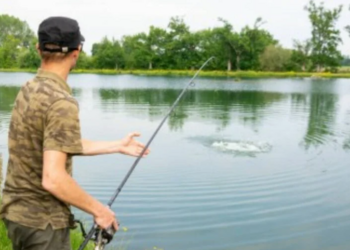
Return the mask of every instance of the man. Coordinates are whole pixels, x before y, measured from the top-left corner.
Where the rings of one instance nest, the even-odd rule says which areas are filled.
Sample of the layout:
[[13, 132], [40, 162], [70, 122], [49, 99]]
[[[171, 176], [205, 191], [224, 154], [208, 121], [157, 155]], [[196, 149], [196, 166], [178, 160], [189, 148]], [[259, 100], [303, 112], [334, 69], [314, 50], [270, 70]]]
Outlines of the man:
[[[95, 222], [103, 229], [113, 226], [118, 230], [115, 214], [108, 208], [85, 192], [71, 177], [72, 169], [72, 157], [76, 155], [94, 155], [120, 153], [138, 157], [145, 146], [133, 139], [140, 133], [131, 133], [120, 141], [100, 142], [85, 140], [81, 138], [78, 104], [71, 94], [71, 89], [66, 82], [69, 73], [75, 66], [85, 38], [81, 35], [78, 23], [73, 19], [61, 17], [52, 17], [45, 20], [40, 24], [38, 34], [39, 42], [37, 48], [41, 58], [41, 66], [36, 76], [21, 88], [16, 99], [12, 114], [9, 131], [9, 158], [0, 216], [4, 221], [8, 230], [8, 235], [12, 242], [14, 250], [63, 250], [70, 249], [69, 229], [72, 225], [70, 206], [74, 206], [94, 216]], [[149, 153], [148, 149], [143, 157]]]

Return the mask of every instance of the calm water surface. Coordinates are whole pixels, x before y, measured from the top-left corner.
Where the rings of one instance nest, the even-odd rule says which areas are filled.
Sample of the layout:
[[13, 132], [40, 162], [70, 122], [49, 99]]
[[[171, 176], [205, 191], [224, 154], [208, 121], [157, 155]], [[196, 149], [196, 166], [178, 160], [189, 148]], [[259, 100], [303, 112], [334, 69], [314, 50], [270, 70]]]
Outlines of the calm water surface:
[[[230, 249], [251, 250], [350, 250], [349, 236], [350, 232], [350, 80], [322, 80], [300, 79], [235, 81], [223, 79], [197, 79], [195, 87], [190, 90], [160, 132], [151, 146], [151, 154], [141, 161], [113, 206], [121, 223], [128, 231], [118, 233], [112, 245], [129, 249], [151, 249], [155, 247], [167, 250], [226, 250]], [[146, 143], [184, 86], [190, 78], [80, 75], [71, 75], [69, 81], [79, 102], [83, 136], [88, 139], [105, 140], [120, 139], [130, 132], [139, 130], [142, 134], [141, 140]], [[92, 195], [106, 204], [128, 171], [135, 159], [120, 154], [85, 158], [75, 158], [74, 178]], [[7, 134], [12, 104], [21, 85], [34, 74], [0, 73], [0, 151], [7, 162]], [[78, 217], [90, 223], [92, 218], [84, 213], [76, 211]]]

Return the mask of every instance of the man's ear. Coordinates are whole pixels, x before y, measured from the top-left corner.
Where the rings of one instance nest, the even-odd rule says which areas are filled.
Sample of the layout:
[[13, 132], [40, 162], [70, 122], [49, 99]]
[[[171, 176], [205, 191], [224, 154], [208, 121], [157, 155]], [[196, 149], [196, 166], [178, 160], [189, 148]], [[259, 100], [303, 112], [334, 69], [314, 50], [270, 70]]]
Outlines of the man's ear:
[[76, 57], [76, 61], [79, 57], [80, 51], [79, 50], [74, 50], [72, 53], [72, 55], [75, 59]]
[[36, 46], [35, 46], [37, 51], [40, 56], [41, 56], [41, 51], [39, 47], [39, 45], [37, 42]]

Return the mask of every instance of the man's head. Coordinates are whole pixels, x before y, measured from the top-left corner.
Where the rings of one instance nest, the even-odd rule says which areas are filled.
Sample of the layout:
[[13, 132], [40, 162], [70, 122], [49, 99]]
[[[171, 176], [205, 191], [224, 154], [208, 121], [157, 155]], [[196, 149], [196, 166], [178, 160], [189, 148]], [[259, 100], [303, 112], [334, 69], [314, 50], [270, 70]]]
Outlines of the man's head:
[[71, 19], [66, 17], [51, 17], [46, 19], [40, 24], [38, 32], [39, 43], [38, 43], [37, 47], [43, 63], [57, 63], [64, 64], [68, 65], [71, 70], [75, 66], [84, 41], [85, 41], [84, 37], [81, 35], [79, 26], [76, 20]]

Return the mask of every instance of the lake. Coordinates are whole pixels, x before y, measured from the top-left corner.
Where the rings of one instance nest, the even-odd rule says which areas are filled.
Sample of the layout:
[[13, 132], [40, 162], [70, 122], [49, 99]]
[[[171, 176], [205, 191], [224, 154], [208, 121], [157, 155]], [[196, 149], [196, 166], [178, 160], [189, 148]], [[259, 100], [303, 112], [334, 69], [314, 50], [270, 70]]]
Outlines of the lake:
[[[349, 234], [350, 230], [350, 80], [342, 79], [281, 79], [243, 80], [198, 78], [163, 127], [151, 145], [151, 155], [141, 160], [113, 206], [121, 225], [128, 230], [120, 230], [109, 248], [124, 247], [128, 249], [201, 250], [226, 250], [230, 249], [251, 250], [350, 250]], [[143, 135], [138, 139], [146, 143], [190, 78], [181, 77], [112, 76], [83, 74], [70, 76], [69, 82], [80, 105], [80, 117], [83, 137], [94, 140], [118, 140], [133, 131], [138, 131]], [[106, 204], [136, 159], [121, 155], [74, 158], [74, 177], [83, 188]], [[34, 75], [27, 73], [0, 73], [0, 151], [4, 157], [4, 171], [6, 171], [7, 151], [7, 133], [12, 105], [20, 86]], [[93, 218], [74, 209], [78, 218], [90, 223]]]

